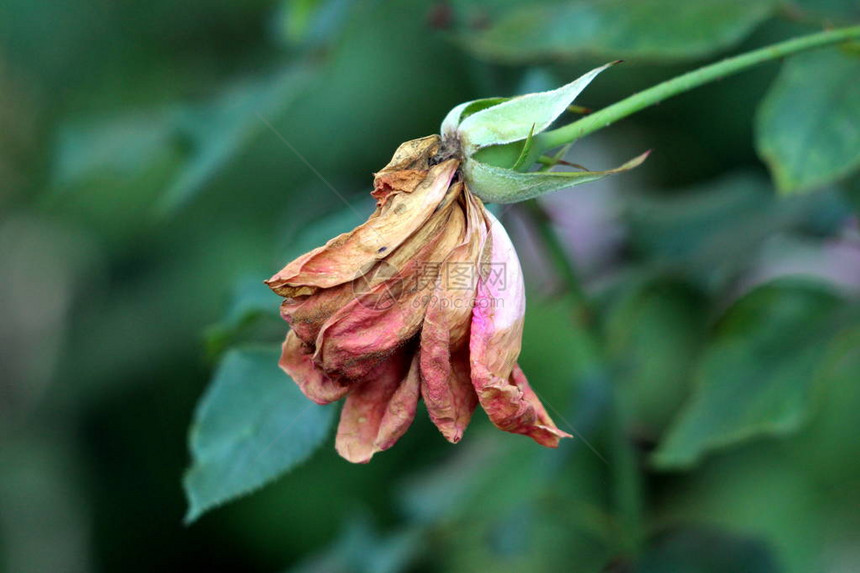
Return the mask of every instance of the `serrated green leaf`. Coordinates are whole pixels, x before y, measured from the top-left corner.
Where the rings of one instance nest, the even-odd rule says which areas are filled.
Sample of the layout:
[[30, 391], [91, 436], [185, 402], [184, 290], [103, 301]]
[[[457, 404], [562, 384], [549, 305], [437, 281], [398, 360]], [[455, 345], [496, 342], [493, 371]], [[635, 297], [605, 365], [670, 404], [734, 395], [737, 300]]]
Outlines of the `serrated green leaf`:
[[835, 334], [833, 319], [840, 301], [831, 291], [816, 283], [783, 279], [758, 288], [737, 302], [726, 314], [699, 367], [694, 393], [673, 424], [652, 459], [656, 466], [664, 469], [689, 467], [711, 450], [762, 435], [783, 435], [796, 430], [807, 419], [811, 381], [830, 337]]
[[525, 139], [531, 132], [538, 134], [545, 130], [562, 113], [596, 76], [612, 64], [606, 64], [587, 73], [573, 81], [555, 90], [528, 94], [516, 97], [472, 114], [461, 121], [457, 130], [466, 153], [470, 155], [482, 147], [504, 144]]
[[646, 152], [614, 169], [603, 171], [535, 172], [524, 173], [489, 165], [473, 159], [464, 161], [463, 170], [468, 187], [484, 201], [495, 203], [511, 203], [518, 202], [580, 184], [598, 180], [606, 176], [632, 169], [642, 164], [650, 152]]
[[771, 14], [776, 4], [774, 0], [701, 0], [694, 2], [678, 2], [674, 0], [639, 0], [635, 2], [624, 0], [580, 0], [576, 1], [533, 4], [512, 9], [499, 18], [485, 32], [472, 32], [461, 40], [464, 45], [480, 55], [495, 60], [520, 62], [551, 58], [575, 58], [584, 55], [612, 58], [689, 59], [699, 58], [731, 46], [741, 40]]
[[769, 166], [779, 189], [784, 192], [799, 192], [811, 190], [833, 182], [860, 169], [860, 64], [860, 56], [843, 54], [836, 50], [830, 49], [797, 56], [788, 61], [760, 107], [756, 124], [756, 142], [759, 153]]
[[275, 349], [239, 349], [230, 351], [219, 366], [210, 386], [199, 403], [190, 434], [190, 446], [193, 462], [183, 481], [189, 506], [185, 521], [191, 523], [208, 510], [260, 488], [306, 459], [325, 439], [333, 419], [334, 409], [316, 405], [303, 396], [297, 387], [278, 367], [279, 350]]

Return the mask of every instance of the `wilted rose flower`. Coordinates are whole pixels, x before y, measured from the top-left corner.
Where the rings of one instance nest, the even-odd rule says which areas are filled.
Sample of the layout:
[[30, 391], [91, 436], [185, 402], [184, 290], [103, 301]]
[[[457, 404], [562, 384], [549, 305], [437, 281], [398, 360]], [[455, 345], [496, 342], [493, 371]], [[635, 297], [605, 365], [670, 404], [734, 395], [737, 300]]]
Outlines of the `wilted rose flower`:
[[[646, 153], [612, 170], [567, 172], [527, 171], [535, 153], [543, 149], [535, 141], [606, 66], [595, 69], [559, 89], [509, 98], [493, 98], [463, 103], [450, 111], [441, 125], [442, 134], [403, 143], [387, 166], [375, 175], [376, 210], [363, 225], [294, 260], [266, 283], [285, 299], [280, 312], [292, 328], [284, 343], [280, 364], [311, 400], [323, 405], [347, 396], [336, 438], [337, 452], [352, 462], [368, 462], [374, 453], [390, 448], [412, 423], [419, 398], [425, 401], [430, 417], [446, 439], [458, 443], [478, 402], [499, 429], [529, 436], [542, 445], [556, 447], [561, 437], [571, 437], [555, 426], [517, 364], [521, 346], [525, 304], [522, 270], [506, 230], [484, 206], [483, 200], [501, 203], [516, 202], [634, 168], [645, 159]], [[481, 152], [493, 146], [511, 158], [510, 168], [488, 163]]]
[[499, 429], [526, 435], [545, 446], [556, 447], [561, 437], [570, 437], [553, 423], [516, 362], [521, 348], [525, 303], [523, 278], [517, 255], [504, 228], [463, 181], [459, 161], [437, 135], [402, 144], [389, 164], [375, 176], [376, 210], [364, 224], [291, 262], [266, 283], [284, 299], [280, 313], [292, 327], [284, 343], [280, 364], [308, 398], [323, 405], [346, 397], [336, 437], [336, 450], [349, 461], [363, 463], [398, 440], [412, 423], [419, 399], [423, 399], [433, 422], [449, 442], [459, 442], [478, 402]]

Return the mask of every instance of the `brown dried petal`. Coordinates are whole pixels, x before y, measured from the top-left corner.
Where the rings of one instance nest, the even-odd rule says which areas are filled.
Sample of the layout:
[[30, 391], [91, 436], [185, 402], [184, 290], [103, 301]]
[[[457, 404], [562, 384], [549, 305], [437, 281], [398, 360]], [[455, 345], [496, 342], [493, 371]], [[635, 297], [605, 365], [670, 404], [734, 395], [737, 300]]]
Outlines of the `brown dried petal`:
[[323, 372], [313, 365], [313, 347], [302, 342], [294, 332], [290, 330], [282, 346], [282, 354], [278, 365], [290, 376], [308, 398], [317, 403], [323, 405], [339, 400], [349, 391], [349, 387], [334, 382], [325, 376]]
[[[362, 294], [339, 310], [323, 327], [318, 337], [315, 362], [332, 379], [345, 383], [365, 377], [369, 370], [417, 333], [423, 321], [429, 296], [421, 281], [428, 278], [433, 285], [436, 276], [424, 277], [430, 267], [428, 263], [440, 260], [462, 240], [465, 226], [463, 212], [458, 209], [448, 209], [434, 215], [440, 219], [439, 230], [431, 240], [417, 240], [404, 245], [405, 266], [396, 275], [372, 288], [368, 293]], [[393, 258], [398, 264], [401, 253], [394, 253]]]
[[352, 284], [348, 283], [327, 289], [322, 289], [314, 294], [296, 298], [287, 298], [282, 301], [280, 311], [282, 316], [291, 326], [293, 331], [304, 341], [310, 344], [315, 344], [316, 339], [323, 324], [354, 297]]
[[471, 383], [468, 353], [468, 336], [475, 293], [479, 256], [486, 238], [486, 228], [481, 211], [483, 207], [475, 196], [468, 194], [464, 198], [468, 218], [466, 240], [455, 248], [445, 261], [428, 306], [421, 334], [420, 360], [421, 364], [422, 393], [430, 418], [449, 442], [456, 443], [460, 440], [478, 400]]
[[320, 288], [328, 288], [354, 280], [357, 274], [371, 263], [384, 258], [426, 223], [445, 196], [458, 165], [457, 160], [450, 160], [430, 168], [427, 175], [411, 193], [399, 193], [387, 200], [369, 220], [352, 231], [334, 238], [325, 245], [299, 257], [266, 282], [278, 294], [289, 297], [311, 294]]
[[336, 449], [341, 456], [353, 463], [367, 463], [375, 453], [391, 447], [406, 431], [414, 418], [418, 400], [418, 375], [410, 351], [401, 350], [376, 367], [372, 375], [349, 394], [342, 410], [336, 438]]

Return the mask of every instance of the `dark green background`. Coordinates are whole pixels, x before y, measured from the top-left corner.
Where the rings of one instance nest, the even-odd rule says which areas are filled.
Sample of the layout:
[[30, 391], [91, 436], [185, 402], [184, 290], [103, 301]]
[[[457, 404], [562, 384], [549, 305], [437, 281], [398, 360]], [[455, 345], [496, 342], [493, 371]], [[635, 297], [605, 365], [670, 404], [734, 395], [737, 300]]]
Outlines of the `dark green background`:
[[[367, 197], [373, 171], [382, 167], [400, 142], [436, 132], [447, 110], [464, 100], [550, 89], [619, 56], [627, 62], [604, 73], [577, 101], [595, 109], [717, 57], [860, 19], [854, 2], [606, 0], [527, 3], [510, 0], [439, 2], [124, 0], [2, 0], [0, 12], [0, 571], [11, 573], [114, 571], [476, 571], [805, 572], [860, 570], [860, 451], [856, 435], [860, 396], [860, 238], [856, 216], [860, 191], [860, 80], [857, 50], [833, 48], [755, 69], [661, 104], [576, 144], [568, 158], [596, 170], [612, 167], [647, 149], [654, 150], [643, 168], [543, 201], [569, 246], [593, 304], [605, 369], [593, 369], [586, 340], [535, 231], [534, 213], [517, 205], [504, 214], [524, 261], [529, 299], [521, 364], [561, 428], [581, 436], [553, 452], [493, 428], [479, 411], [461, 445], [447, 445], [422, 412], [400, 444], [362, 467], [338, 459], [325, 425], [337, 412], [331, 405], [308, 435], [284, 434], [285, 449], [269, 448], [274, 474], [323, 443], [309, 459], [261, 490], [182, 525], [187, 508], [181, 480], [191, 461], [187, 438], [196, 405], [216, 370], [255, 397], [263, 386], [285, 401], [298, 399], [268, 360], [286, 328], [276, 315], [278, 300], [260, 282], [296, 255], [361, 220], [373, 207]], [[610, 427], [619, 406], [626, 413], [622, 442], [632, 448], [643, 497], [642, 553], [630, 555], [618, 509], [618, 462]], [[246, 360], [246, 386], [222, 357], [231, 348]], [[232, 424], [248, 421], [238, 406]]]

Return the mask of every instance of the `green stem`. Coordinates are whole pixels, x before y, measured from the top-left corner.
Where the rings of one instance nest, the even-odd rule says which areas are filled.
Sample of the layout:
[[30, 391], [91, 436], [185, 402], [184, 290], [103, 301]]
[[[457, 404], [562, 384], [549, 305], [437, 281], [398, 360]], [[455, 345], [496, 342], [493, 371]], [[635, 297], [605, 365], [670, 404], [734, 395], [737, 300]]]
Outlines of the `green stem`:
[[647, 89], [565, 126], [543, 133], [536, 137], [534, 148], [538, 155], [549, 149], [578, 140], [588, 134], [608, 126], [617, 121], [669, 98], [708, 83], [745, 70], [759, 64], [811, 49], [843, 42], [852, 39], [860, 38], [860, 25], [810, 35], [785, 41], [720, 61], [669, 80]]

